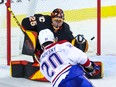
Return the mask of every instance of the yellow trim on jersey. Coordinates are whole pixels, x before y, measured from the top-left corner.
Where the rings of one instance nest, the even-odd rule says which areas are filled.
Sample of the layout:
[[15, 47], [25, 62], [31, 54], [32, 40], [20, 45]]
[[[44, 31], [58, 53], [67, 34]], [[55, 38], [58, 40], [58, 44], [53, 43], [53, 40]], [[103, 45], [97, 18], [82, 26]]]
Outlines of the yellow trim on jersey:
[[26, 31], [26, 33], [31, 40], [35, 49], [36, 46], [36, 41], [35, 37], [31, 31]]

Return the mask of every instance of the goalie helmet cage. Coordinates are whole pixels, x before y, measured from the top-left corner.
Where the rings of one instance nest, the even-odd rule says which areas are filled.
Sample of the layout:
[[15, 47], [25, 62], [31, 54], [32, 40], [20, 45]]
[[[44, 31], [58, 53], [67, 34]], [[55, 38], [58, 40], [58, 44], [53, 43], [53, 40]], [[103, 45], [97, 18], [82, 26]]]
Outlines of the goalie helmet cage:
[[[97, 55], [101, 55], [101, 0], [97, 0], [97, 46], [96, 51], [97, 49], [96, 54]], [[11, 57], [11, 14], [8, 10], [8, 8], [7, 11], [7, 65], [10, 65]], [[11, 7], [11, 0], [7, 0], [7, 4], [8, 4], [7, 8], [9, 7]], [[31, 0], [29, 0], [29, 1], [30, 1]], [[34, 0], [32, 0], [32, 1], [33, 1]]]

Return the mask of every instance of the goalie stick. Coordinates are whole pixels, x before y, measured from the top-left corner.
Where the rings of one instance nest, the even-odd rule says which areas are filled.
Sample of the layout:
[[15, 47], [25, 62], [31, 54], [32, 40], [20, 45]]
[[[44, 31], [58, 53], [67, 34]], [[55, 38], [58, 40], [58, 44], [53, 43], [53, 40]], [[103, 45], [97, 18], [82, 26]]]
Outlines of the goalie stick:
[[[8, 10], [11, 14], [12, 16], [15, 20], [15, 21], [20, 28], [23, 33], [24, 34], [28, 36], [31, 35], [31, 37], [33, 33], [30, 32], [25, 30], [21, 24], [19, 22], [15, 15], [11, 9], [6, 2], [5, 4]], [[39, 60], [38, 62], [37, 57], [34, 58], [37, 60], [38, 64], [39, 62]], [[35, 43], [33, 43], [34, 45], [35, 48]], [[35, 53], [34, 56], [36, 56]], [[33, 41], [32, 39], [31, 41]]]
[[21, 25], [15, 15], [11, 9], [6, 2], [5, 4], [9, 12], [11, 13], [17, 24], [23, 32], [23, 33], [27, 32], [25, 30]]

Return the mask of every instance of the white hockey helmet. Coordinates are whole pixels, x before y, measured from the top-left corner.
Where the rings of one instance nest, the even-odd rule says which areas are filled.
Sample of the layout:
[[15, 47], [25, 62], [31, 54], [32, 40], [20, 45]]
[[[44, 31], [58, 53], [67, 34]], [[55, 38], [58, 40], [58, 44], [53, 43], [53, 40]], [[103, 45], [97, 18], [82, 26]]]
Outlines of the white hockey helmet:
[[51, 29], [43, 29], [45, 30], [41, 30], [39, 33], [39, 36], [38, 36], [40, 44], [41, 45], [46, 42], [50, 41], [54, 42], [54, 38], [55, 38], [53, 34], [50, 30]]

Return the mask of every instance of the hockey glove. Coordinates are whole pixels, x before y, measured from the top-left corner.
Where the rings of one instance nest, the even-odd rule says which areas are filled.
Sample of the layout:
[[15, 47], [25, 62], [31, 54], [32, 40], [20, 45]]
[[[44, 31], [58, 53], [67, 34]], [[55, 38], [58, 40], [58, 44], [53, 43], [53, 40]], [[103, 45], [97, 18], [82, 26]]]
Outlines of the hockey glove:
[[94, 76], [99, 74], [100, 72], [100, 67], [93, 62], [91, 60], [91, 66], [87, 68], [85, 66], [84, 68], [86, 75], [90, 76]]
[[75, 38], [77, 42], [77, 43], [81, 44], [85, 43], [86, 39], [85, 40], [84, 35], [80, 34], [78, 34]]

